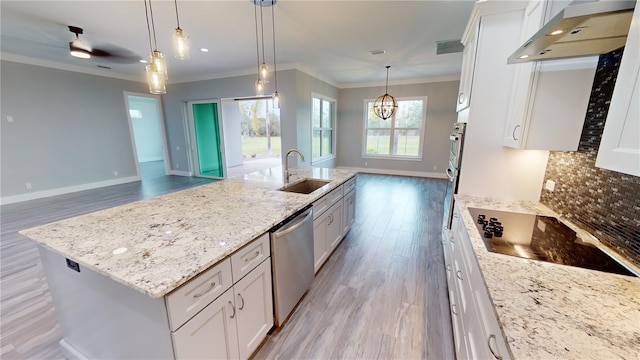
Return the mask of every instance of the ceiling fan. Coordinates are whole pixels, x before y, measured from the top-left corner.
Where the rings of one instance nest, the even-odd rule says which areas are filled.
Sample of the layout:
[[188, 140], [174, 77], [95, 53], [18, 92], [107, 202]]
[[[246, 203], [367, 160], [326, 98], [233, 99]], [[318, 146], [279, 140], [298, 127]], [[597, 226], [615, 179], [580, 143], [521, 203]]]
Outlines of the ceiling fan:
[[68, 26], [70, 32], [75, 33], [75, 37], [69, 44], [70, 54], [75, 57], [85, 59], [89, 59], [92, 57], [98, 57], [112, 62], [121, 63], [138, 63], [141, 58], [137, 55], [129, 50], [112, 45], [109, 49], [104, 49], [92, 48], [87, 42], [81, 39], [79, 35], [83, 34], [85, 32], [82, 28], [74, 26]]

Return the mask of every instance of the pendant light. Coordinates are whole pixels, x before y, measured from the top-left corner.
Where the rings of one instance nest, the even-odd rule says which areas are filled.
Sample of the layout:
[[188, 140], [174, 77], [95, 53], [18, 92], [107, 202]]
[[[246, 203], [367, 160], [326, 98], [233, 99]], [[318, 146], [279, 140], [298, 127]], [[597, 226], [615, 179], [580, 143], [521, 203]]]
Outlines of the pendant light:
[[276, 0], [271, 0], [272, 27], [273, 47], [273, 57], [274, 73], [273, 71], [274, 79], [274, 88], [275, 90], [272, 96], [273, 102], [273, 107], [279, 109], [280, 105], [280, 99], [279, 94], [277, 90], [277, 74], [276, 59], [275, 26], [274, 7]]
[[260, 61], [259, 42], [258, 31], [257, 8], [258, 5], [261, 0], [253, 0], [255, 5], [254, 10], [255, 29], [256, 39], [256, 50], [258, 69], [258, 78], [255, 83], [255, 88], [256, 96], [264, 96], [264, 84], [261, 78], [260, 74], [261, 70]]
[[260, 0], [260, 17], [261, 31], [262, 53], [262, 64], [260, 67], [260, 78], [263, 84], [269, 83], [269, 70], [267, 65], [265, 61], [264, 35], [263, 9], [265, 5], [264, 0]]
[[174, 57], [175, 57], [181, 60], [186, 60], [190, 58], [190, 42], [189, 38], [184, 31], [180, 28], [178, 10], [177, 4], [177, 0], [174, 0], [176, 14], [177, 26], [173, 35], [173, 39]]
[[[151, 5], [151, 0], [149, 0], [149, 6], [147, 9], [147, 0], [144, 0], [145, 6], [145, 11], [149, 40], [150, 52], [151, 50], [149, 64], [145, 67], [147, 83], [151, 94], [166, 94], [166, 88], [165, 81], [167, 77], [166, 66], [163, 54], [156, 48], [154, 51], [152, 44], [151, 29], [153, 26], [153, 41], [156, 42], [155, 31], [153, 23], [153, 15]], [[151, 15], [151, 26], [149, 22], [149, 12]]]
[[385, 89], [385, 94], [378, 97], [375, 101], [373, 106], [375, 114], [381, 119], [386, 120], [393, 116], [398, 106], [396, 99], [392, 96], [388, 94], [388, 75], [390, 66], [386, 66], [387, 72], [386, 82]]

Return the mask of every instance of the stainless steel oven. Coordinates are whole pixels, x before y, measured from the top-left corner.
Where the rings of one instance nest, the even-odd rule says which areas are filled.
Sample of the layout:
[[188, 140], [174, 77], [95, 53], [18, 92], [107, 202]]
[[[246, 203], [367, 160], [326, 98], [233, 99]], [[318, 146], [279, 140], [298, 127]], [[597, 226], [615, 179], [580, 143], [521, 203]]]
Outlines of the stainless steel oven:
[[458, 191], [458, 183], [463, 149], [464, 137], [466, 127], [466, 123], [455, 123], [450, 138], [451, 143], [450, 150], [449, 163], [446, 172], [449, 182], [444, 203], [445, 203], [446, 228], [450, 230], [452, 221], [454, 204], [454, 196]]

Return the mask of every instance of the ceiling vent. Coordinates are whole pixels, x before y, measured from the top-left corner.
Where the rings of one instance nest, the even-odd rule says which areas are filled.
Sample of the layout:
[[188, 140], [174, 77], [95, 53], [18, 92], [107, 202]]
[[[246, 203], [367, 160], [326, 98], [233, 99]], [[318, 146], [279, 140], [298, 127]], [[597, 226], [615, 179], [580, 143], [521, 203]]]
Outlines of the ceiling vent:
[[456, 40], [438, 41], [437, 42], [437, 50], [436, 54], [438, 55], [451, 53], [455, 53], [462, 52], [464, 48], [463, 44], [462, 44], [460, 39]]
[[378, 50], [372, 50], [368, 52], [372, 55], [379, 55], [387, 53], [385, 49], [380, 49]]

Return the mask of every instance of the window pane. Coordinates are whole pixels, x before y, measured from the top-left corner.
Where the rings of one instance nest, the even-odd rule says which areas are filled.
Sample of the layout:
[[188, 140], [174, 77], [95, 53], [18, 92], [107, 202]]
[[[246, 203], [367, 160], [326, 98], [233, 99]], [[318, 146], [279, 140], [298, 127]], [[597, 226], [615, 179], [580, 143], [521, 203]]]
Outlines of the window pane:
[[367, 128], [389, 128], [391, 123], [391, 119], [383, 120], [377, 116], [376, 115], [373, 109], [373, 102], [368, 102], [367, 105]]
[[320, 106], [321, 100], [317, 98], [313, 98], [312, 101], [312, 127], [315, 128], [319, 128], [320, 126]]
[[423, 112], [423, 100], [408, 100], [404, 101], [398, 101], [398, 108], [395, 117], [396, 122], [394, 127], [401, 128], [421, 128]]
[[394, 148], [392, 154], [396, 155], [413, 156], [419, 156], [420, 132], [419, 130], [395, 130], [394, 133]]
[[321, 126], [324, 128], [332, 128], [331, 116], [332, 112], [332, 105], [330, 101], [324, 100], [322, 102], [322, 121]]
[[325, 130], [323, 131], [322, 132], [322, 156], [327, 156], [332, 154], [332, 131], [330, 130]]
[[385, 155], [389, 155], [390, 135], [390, 130], [367, 130], [366, 150], [366, 154]]
[[321, 136], [321, 131], [319, 130], [315, 130], [311, 133], [313, 133], [312, 146], [312, 158], [316, 158], [321, 156], [321, 147], [320, 149], [321, 144], [320, 140]]

